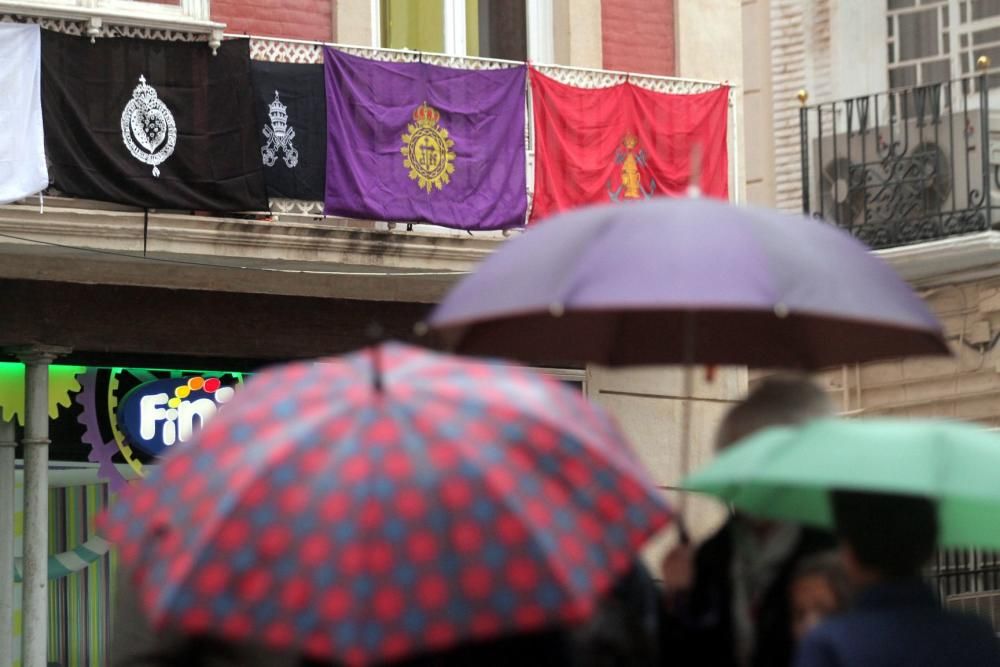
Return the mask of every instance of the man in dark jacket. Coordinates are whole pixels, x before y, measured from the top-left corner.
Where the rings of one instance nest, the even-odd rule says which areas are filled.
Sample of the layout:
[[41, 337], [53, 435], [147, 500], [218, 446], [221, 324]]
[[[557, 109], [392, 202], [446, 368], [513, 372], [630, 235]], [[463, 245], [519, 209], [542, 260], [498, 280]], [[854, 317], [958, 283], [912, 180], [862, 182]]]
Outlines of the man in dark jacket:
[[[682, 543], [668, 554], [663, 563], [666, 615], [663, 625], [661, 655], [668, 664], [722, 667], [789, 667], [794, 652], [788, 590], [793, 572], [801, 558], [831, 548], [835, 542], [829, 534], [782, 523], [763, 521], [739, 514], [733, 517], [712, 537], [696, 550]], [[815, 418], [830, 416], [834, 412], [827, 395], [804, 376], [773, 377], [762, 382], [745, 400], [729, 411], [721, 425], [715, 443], [720, 450], [766, 427], [796, 424]]]
[[572, 632], [574, 651], [573, 664], [577, 667], [656, 667], [663, 664], [658, 654], [661, 611], [659, 600], [660, 594], [655, 582], [643, 563], [637, 560], [630, 569], [603, 598], [590, 618], [575, 627]]
[[933, 554], [937, 539], [937, 510], [935, 504], [926, 498], [855, 492], [836, 492], [832, 497], [835, 525], [842, 544], [841, 552], [848, 574], [859, 591], [852, 610], [822, 623], [804, 638], [796, 660], [796, 667], [877, 667], [899, 665], [909, 667], [1000, 666], [1000, 645], [991, 627], [982, 620], [945, 611], [920, 577], [922, 567]]

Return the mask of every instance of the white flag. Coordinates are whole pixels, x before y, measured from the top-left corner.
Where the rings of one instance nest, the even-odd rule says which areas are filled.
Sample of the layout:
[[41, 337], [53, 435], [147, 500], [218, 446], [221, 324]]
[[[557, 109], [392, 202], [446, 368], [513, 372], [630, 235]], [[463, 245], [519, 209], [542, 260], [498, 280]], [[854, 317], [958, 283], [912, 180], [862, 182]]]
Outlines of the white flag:
[[40, 30], [37, 25], [0, 23], [0, 204], [8, 203], [38, 192], [47, 187], [49, 181], [45, 158], [41, 105], [40, 60]]

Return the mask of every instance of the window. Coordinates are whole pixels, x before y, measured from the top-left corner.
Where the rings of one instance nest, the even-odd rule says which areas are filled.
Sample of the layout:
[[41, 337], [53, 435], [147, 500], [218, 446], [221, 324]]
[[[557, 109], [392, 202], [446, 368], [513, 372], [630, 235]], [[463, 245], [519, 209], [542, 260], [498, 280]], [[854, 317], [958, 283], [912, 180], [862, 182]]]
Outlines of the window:
[[[551, 21], [551, 11], [545, 12], [542, 6], [548, 4], [549, 0], [375, 0], [379, 14], [381, 47], [522, 61], [529, 59], [529, 37], [535, 37], [534, 50], [543, 50], [534, 58], [543, 62], [551, 61], [551, 55], [545, 52], [545, 46], [551, 52], [551, 25], [541, 25]], [[529, 15], [536, 30], [549, 35], [548, 39], [538, 39], [538, 35], [529, 35]]]
[[381, 0], [381, 46], [389, 48], [406, 49], [430, 52], [444, 53], [444, 23], [443, 0]]
[[478, 0], [470, 4], [475, 5], [475, 18], [466, 21], [469, 26], [467, 42], [469, 55], [520, 61], [527, 60], [527, 30], [525, 0]]
[[949, 0], [935, 0], [917, 5], [914, 0], [889, 2], [889, 10], [887, 27], [889, 49], [888, 54], [890, 86], [894, 88], [914, 86], [944, 81], [952, 77], [952, 65], [950, 56]]
[[976, 60], [984, 54], [989, 57], [998, 73], [990, 73], [989, 82], [991, 88], [1000, 87], [1000, 0], [888, 0], [887, 37], [890, 86], [894, 88], [931, 84], [976, 73]]
[[559, 381], [565, 385], [574, 389], [586, 395], [586, 371], [582, 369], [554, 368], [547, 367], [536, 367], [535, 370], [541, 373]]

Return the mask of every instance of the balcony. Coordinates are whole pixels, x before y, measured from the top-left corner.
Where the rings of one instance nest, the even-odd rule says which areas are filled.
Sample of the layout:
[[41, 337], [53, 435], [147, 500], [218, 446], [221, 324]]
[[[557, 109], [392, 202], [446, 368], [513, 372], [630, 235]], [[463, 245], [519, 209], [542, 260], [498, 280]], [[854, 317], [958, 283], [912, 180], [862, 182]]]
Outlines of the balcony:
[[[562, 83], [583, 88], [604, 88], [628, 82], [653, 91], [670, 94], [686, 94], [702, 92], [718, 87], [722, 83], [702, 80], [630, 73], [618, 71], [533, 63], [534, 67], [546, 75]], [[461, 69], [492, 69], [510, 66], [512, 61], [466, 56], [458, 56], [402, 50], [344, 45], [334, 45], [340, 49], [357, 56], [392, 62], [420, 62]], [[250, 47], [252, 60], [314, 64], [323, 63], [321, 43], [251, 35]], [[739, 192], [739, 148], [733, 101], [731, 96], [728, 121], [729, 174], [730, 192]], [[534, 168], [534, 144], [533, 117], [529, 109], [526, 118], [526, 175], [529, 203], [533, 194]], [[284, 213], [322, 212], [322, 202], [272, 200], [272, 210]], [[451, 234], [460, 233], [431, 225], [404, 225], [410, 231], [416, 230], [434, 234]], [[510, 234], [506, 232], [475, 232], [476, 236], [501, 237]], [[389, 224], [389, 229], [404, 226]]]
[[[461, 231], [430, 225], [347, 219], [323, 215], [323, 202], [271, 199], [270, 209], [211, 216], [190, 211], [143, 210], [126, 206], [67, 197], [51, 189], [45, 193], [43, 209], [37, 196], [0, 208], [0, 278], [16, 279], [29, 274], [39, 280], [71, 281], [81, 279], [181, 289], [216, 289], [361, 299], [377, 297], [428, 303], [442, 296], [448, 285], [491, 252], [511, 232]], [[562, 82], [584, 87], [606, 87], [627, 81], [664, 93], [694, 93], [719, 85], [713, 82], [632, 74], [622, 72], [547, 65], [538, 68]], [[51, 0], [47, 2], [12, 3], [0, 0], [0, 20], [9, 20], [8, 5], [32, 5], [33, 11], [13, 19], [40, 22], [46, 29], [88, 35], [88, 20], [78, 5], [148, 5], [107, 0]], [[298, 63], [322, 63], [322, 43], [255, 36], [249, 40], [252, 60]], [[359, 56], [391, 61], [421, 61], [461, 68], [479, 69], [508, 66], [504, 61], [361, 47], [337, 46]], [[211, 42], [212, 35], [200, 30], [167, 31], [154, 22], [125, 28], [105, 23], [96, 39], [108, 35]], [[739, 181], [735, 115], [730, 104], [730, 156], [732, 192]], [[529, 196], [533, 179], [532, 134], [528, 115], [526, 158]], [[168, 5], [169, 11], [189, 5], [183, 2]]]
[[141, 36], [148, 34], [165, 39], [172, 34], [183, 33], [195, 38], [206, 36], [213, 49], [220, 43], [225, 25], [211, 20], [211, 0], [0, 0], [0, 19], [5, 15], [39, 23], [45, 28], [73, 34], [86, 34], [93, 40], [103, 36]]
[[801, 108], [802, 210], [844, 228], [875, 249], [903, 246], [992, 230], [999, 221], [995, 212], [1000, 203], [1000, 115], [991, 111], [989, 83], [985, 74], [912, 88], [894, 90]]

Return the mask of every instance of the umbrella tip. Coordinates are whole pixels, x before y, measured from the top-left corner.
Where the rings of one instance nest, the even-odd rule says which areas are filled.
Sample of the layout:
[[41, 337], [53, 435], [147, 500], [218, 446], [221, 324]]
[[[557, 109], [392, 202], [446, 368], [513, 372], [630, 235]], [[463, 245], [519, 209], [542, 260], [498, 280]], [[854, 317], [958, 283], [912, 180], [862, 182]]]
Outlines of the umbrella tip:
[[419, 321], [414, 325], [413, 330], [415, 335], [419, 337], [423, 337], [429, 332], [429, 328], [428, 324], [424, 321]]
[[779, 302], [775, 304], [774, 309], [774, 314], [780, 319], [786, 318], [789, 314], [789, 310], [787, 305]]
[[375, 345], [371, 348], [372, 364], [372, 387], [375, 394], [379, 395], [383, 393], [384, 385], [381, 363], [381, 353], [382, 355], [381, 345]]
[[381, 394], [384, 389], [381, 365], [381, 347], [385, 333], [383, 327], [377, 322], [371, 322], [366, 329], [366, 335], [374, 342], [371, 348], [372, 362], [372, 382], [373, 388], [376, 394]]
[[562, 316], [565, 312], [564, 304], [558, 303], [553, 303], [549, 305], [549, 312], [552, 316], [557, 318]]

